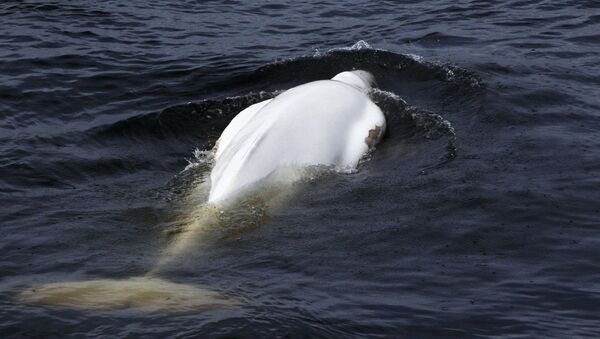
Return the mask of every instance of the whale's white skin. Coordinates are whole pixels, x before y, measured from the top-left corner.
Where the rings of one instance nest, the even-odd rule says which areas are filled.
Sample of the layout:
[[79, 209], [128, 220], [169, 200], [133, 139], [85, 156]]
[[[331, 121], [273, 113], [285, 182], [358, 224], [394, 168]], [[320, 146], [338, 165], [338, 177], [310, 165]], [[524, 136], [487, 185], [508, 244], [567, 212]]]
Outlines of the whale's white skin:
[[375, 81], [370, 73], [363, 71], [341, 72], [330, 80], [315, 81], [292, 88], [272, 99], [255, 104], [240, 112], [225, 129], [216, 144], [215, 163], [210, 177], [211, 183], [208, 203], [217, 203], [233, 197], [278, 170], [288, 167], [303, 167], [319, 165], [330, 166], [343, 170], [355, 169], [363, 155], [379, 141], [385, 130], [385, 117], [380, 108], [369, 99], [367, 92]]

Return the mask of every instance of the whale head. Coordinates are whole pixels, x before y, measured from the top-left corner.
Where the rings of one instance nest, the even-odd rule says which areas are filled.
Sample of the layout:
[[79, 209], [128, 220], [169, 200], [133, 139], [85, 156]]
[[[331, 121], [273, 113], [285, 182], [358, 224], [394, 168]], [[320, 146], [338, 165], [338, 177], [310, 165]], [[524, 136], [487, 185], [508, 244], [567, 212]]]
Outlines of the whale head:
[[374, 77], [371, 73], [361, 70], [356, 70], [352, 71], [345, 71], [334, 76], [331, 80], [339, 81], [350, 85], [364, 91], [368, 90], [376, 85]]

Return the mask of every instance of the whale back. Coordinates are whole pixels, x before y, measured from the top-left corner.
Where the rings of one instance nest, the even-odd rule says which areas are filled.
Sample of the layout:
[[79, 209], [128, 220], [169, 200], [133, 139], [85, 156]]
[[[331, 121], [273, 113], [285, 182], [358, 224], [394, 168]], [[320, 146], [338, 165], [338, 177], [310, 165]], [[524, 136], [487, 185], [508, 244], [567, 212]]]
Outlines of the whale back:
[[338, 74], [331, 79], [332, 80], [339, 81], [353, 86], [360, 90], [365, 91], [375, 86], [375, 80], [372, 74], [368, 72], [360, 70], [356, 70], [354, 71], [346, 71]]
[[[329, 80], [316, 81], [292, 88], [272, 99], [251, 106], [235, 117], [219, 139], [215, 156], [216, 162], [211, 174], [211, 187], [208, 202], [217, 202], [228, 198], [279, 170], [287, 169], [285, 175], [279, 176], [277, 180], [294, 181], [301, 175], [300, 170], [309, 166], [332, 166], [340, 170], [352, 170], [356, 167], [360, 159], [379, 138], [385, 129], [385, 119], [383, 113], [369, 98], [364, 91], [370, 84], [367, 77], [344, 72]], [[378, 131], [375, 137], [372, 131]]]

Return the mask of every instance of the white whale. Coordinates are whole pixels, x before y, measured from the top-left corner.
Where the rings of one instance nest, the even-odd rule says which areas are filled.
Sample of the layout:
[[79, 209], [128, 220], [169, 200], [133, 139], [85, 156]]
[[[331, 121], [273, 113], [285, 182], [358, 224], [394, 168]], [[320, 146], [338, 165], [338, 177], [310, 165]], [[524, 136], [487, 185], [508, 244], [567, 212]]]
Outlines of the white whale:
[[[340, 170], [350, 170], [355, 169], [361, 157], [371, 149], [381, 138], [385, 131], [385, 117], [380, 108], [369, 99], [367, 92], [374, 83], [373, 75], [365, 71], [356, 70], [339, 73], [330, 80], [315, 81], [292, 88], [272, 99], [255, 104], [240, 112], [225, 129], [216, 144], [215, 164], [210, 176], [211, 186], [208, 201], [214, 203], [225, 201], [279, 170], [286, 168], [303, 168], [309, 166], [331, 166]], [[295, 180], [294, 176], [287, 173], [283, 179]]]
[[[292, 182], [302, 175], [301, 169], [312, 166], [332, 166], [343, 171], [354, 169], [363, 155], [371, 149], [382, 137], [386, 124], [383, 112], [366, 96], [374, 81], [372, 75], [364, 71], [352, 71], [338, 74], [330, 80], [316, 81], [292, 88], [272, 99], [255, 104], [240, 112], [230, 123], [219, 138], [214, 151], [215, 163], [210, 175], [210, 186], [206, 203], [198, 207], [197, 195], [191, 193], [188, 204], [188, 215], [182, 216], [181, 224], [185, 225], [163, 252], [155, 267], [144, 275], [125, 279], [102, 279], [45, 283], [18, 293], [16, 297], [23, 302], [96, 311], [123, 310], [156, 313], [181, 312], [238, 307], [241, 303], [237, 298], [204, 287], [172, 282], [160, 278], [160, 272], [183, 254], [210, 238], [210, 233], [230, 227], [227, 217], [227, 202], [238, 202], [238, 211], [235, 204], [229, 206], [235, 217], [240, 217], [239, 207], [245, 204], [238, 199], [250, 188], [279, 172], [278, 180]], [[264, 216], [251, 210], [242, 218], [252, 228], [264, 222]], [[200, 191], [209, 189], [201, 185]]]

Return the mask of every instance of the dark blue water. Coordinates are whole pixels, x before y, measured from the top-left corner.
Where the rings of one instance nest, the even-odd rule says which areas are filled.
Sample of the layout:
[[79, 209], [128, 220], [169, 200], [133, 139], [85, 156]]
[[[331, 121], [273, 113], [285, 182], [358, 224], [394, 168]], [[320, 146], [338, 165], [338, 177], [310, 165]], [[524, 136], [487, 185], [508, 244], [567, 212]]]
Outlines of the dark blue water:
[[[2, 337], [329, 337], [450, 337], [600, 337], [600, 3], [596, 1], [466, 1], [348, 2], [136, 1], [79, 1], [5, 1], [0, 4], [0, 331]], [[216, 231], [208, 247], [194, 248], [159, 273], [161, 278], [182, 284], [205, 286], [244, 301], [239, 308], [178, 313], [102, 312], [20, 302], [18, 292], [48, 282], [132, 277], [150, 271], [177, 230], [181, 204], [202, 177], [202, 169], [184, 171], [195, 149], [209, 149], [233, 116], [243, 108], [298, 84], [329, 77], [348, 69], [364, 69], [373, 72], [383, 93], [373, 96], [388, 116], [388, 135], [355, 174], [332, 174], [299, 184], [298, 193], [251, 228], [232, 217], [233, 234]]]

